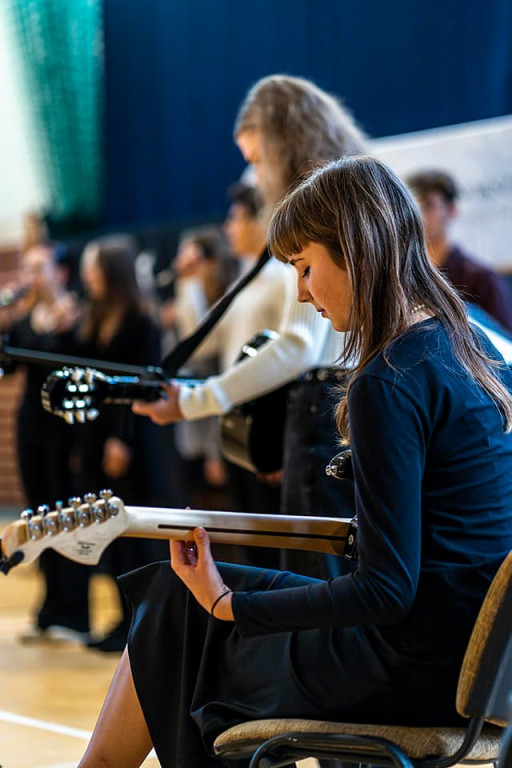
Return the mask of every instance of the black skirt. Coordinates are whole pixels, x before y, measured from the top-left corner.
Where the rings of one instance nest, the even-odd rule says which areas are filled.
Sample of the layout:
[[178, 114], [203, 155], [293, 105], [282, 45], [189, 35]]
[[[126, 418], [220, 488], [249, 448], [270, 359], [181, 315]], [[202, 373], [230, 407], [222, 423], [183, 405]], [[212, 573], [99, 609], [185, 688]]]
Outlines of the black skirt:
[[[240, 635], [235, 623], [216, 620], [208, 615], [172, 571], [167, 561], [150, 565], [121, 577], [121, 585], [133, 609], [133, 618], [128, 643], [130, 662], [136, 690], [158, 758], [163, 768], [203, 768], [220, 764], [211, 751], [214, 740], [226, 728], [247, 720], [284, 717], [424, 725], [458, 723], [454, 705], [456, 674], [411, 660], [390, 647], [376, 627], [323, 628], [245, 638]], [[289, 573], [228, 564], [218, 564], [224, 581], [234, 591], [260, 590], [299, 586], [312, 582], [310, 578]]]

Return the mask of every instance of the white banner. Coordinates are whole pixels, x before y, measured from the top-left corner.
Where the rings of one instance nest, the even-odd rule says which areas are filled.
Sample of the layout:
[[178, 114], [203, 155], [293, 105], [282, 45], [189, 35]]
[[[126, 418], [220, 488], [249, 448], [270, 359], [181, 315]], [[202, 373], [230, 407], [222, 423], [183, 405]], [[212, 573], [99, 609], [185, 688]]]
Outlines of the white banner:
[[500, 271], [512, 272], [512, 116], [498, 118], [373, 140], [372, 144], [374, 153], [393, 168], [402, 178], [413, 172], [426, 169], [444, 170], [454, 177], [460, 191], [457, 219], [453, 222], [452, 239], [463, 246], [468, 253], [479, 260], [490, 264]]

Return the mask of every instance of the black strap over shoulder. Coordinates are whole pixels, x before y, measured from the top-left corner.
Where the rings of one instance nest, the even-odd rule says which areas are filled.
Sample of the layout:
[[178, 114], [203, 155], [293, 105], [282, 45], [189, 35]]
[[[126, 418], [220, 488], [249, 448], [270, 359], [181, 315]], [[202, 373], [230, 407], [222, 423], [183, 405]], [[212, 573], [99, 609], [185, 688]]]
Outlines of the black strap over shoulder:
[[203, 321], [194, 332], [179, 342], [176, 346], [161, 362], [160, 367], [168, 377], [173, 377], [204, 339], [220, 319], [239, 292], [251, 282], [272, 257], [270, 253], [266, 247], [254, 266], [231, 287], [216, 303], [210, 310]]

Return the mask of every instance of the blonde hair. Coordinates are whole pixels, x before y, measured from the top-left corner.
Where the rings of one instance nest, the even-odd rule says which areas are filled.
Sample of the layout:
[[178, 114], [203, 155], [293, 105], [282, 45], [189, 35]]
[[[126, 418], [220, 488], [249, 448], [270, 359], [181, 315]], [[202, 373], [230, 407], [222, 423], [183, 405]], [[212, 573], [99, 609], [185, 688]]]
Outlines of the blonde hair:
[[282, 184], [281, 197], [315, 167], [340, 156], [357, 154], [366, 151], [366, 137], [347, 110], [335, 97], [328, 94], [309, 81], [301, 78], [282, 75], [272, 75], [257, 82], [250, 90], [240, 108], [235, 122], [234, 133], [235, 139], [246, 131], [260, 131], [265, 150], [275, 161], [279, 168]]

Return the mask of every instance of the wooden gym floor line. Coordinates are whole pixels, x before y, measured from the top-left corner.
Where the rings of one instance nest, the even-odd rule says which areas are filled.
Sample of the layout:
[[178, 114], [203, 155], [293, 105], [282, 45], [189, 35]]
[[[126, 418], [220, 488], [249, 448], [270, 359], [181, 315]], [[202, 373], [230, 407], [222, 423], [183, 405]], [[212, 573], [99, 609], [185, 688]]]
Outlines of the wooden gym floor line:
[[[92, 731], [119, 658], [119, 654], [105, 654], [75, 645], [27, 644], [20, 643], [19, 636], [30, 624], [41, 593], [41, 581], [37, 566], [31, 564], [17, 566], [6, 576], [0, 573], [0, 768], [76, 768]], [[91, 581], [92, 630], [100, 634], [115, 624], [118, 613], [116, 588], [106, 576], [95, 575]], [[9, 522], [17, 518], [18, 513], [0, 510], [0, 533]], [[150, 755], [143, 764], [143, 768], [159, 768], [158, 760]], [[317, 768], [316, 760], [303, 760], [300, 768]]]
[[[30, 625], [34, 608], [38, 604], [41, 587], [40, 575], [35, 565], [19, 565], [6, 576], [0, 573], [0, 767], [5, 768], [75, 768], [84, 751], [115, 669], [120, 654], [105, 654], [75, 645], [21, 644], [18, 636]], [[115, 623], [117, 618], [117, 596], [114, 584], [105, 576], [96, 576], [92, 579], [91, 597], [93, 629], [100, 633]], [[0, 530], [17, 516], [3, 513], [0, 517]], [[158, 768], [159, 764], [156, 758], [149, 757], [144, 764], [144, 768]]]

